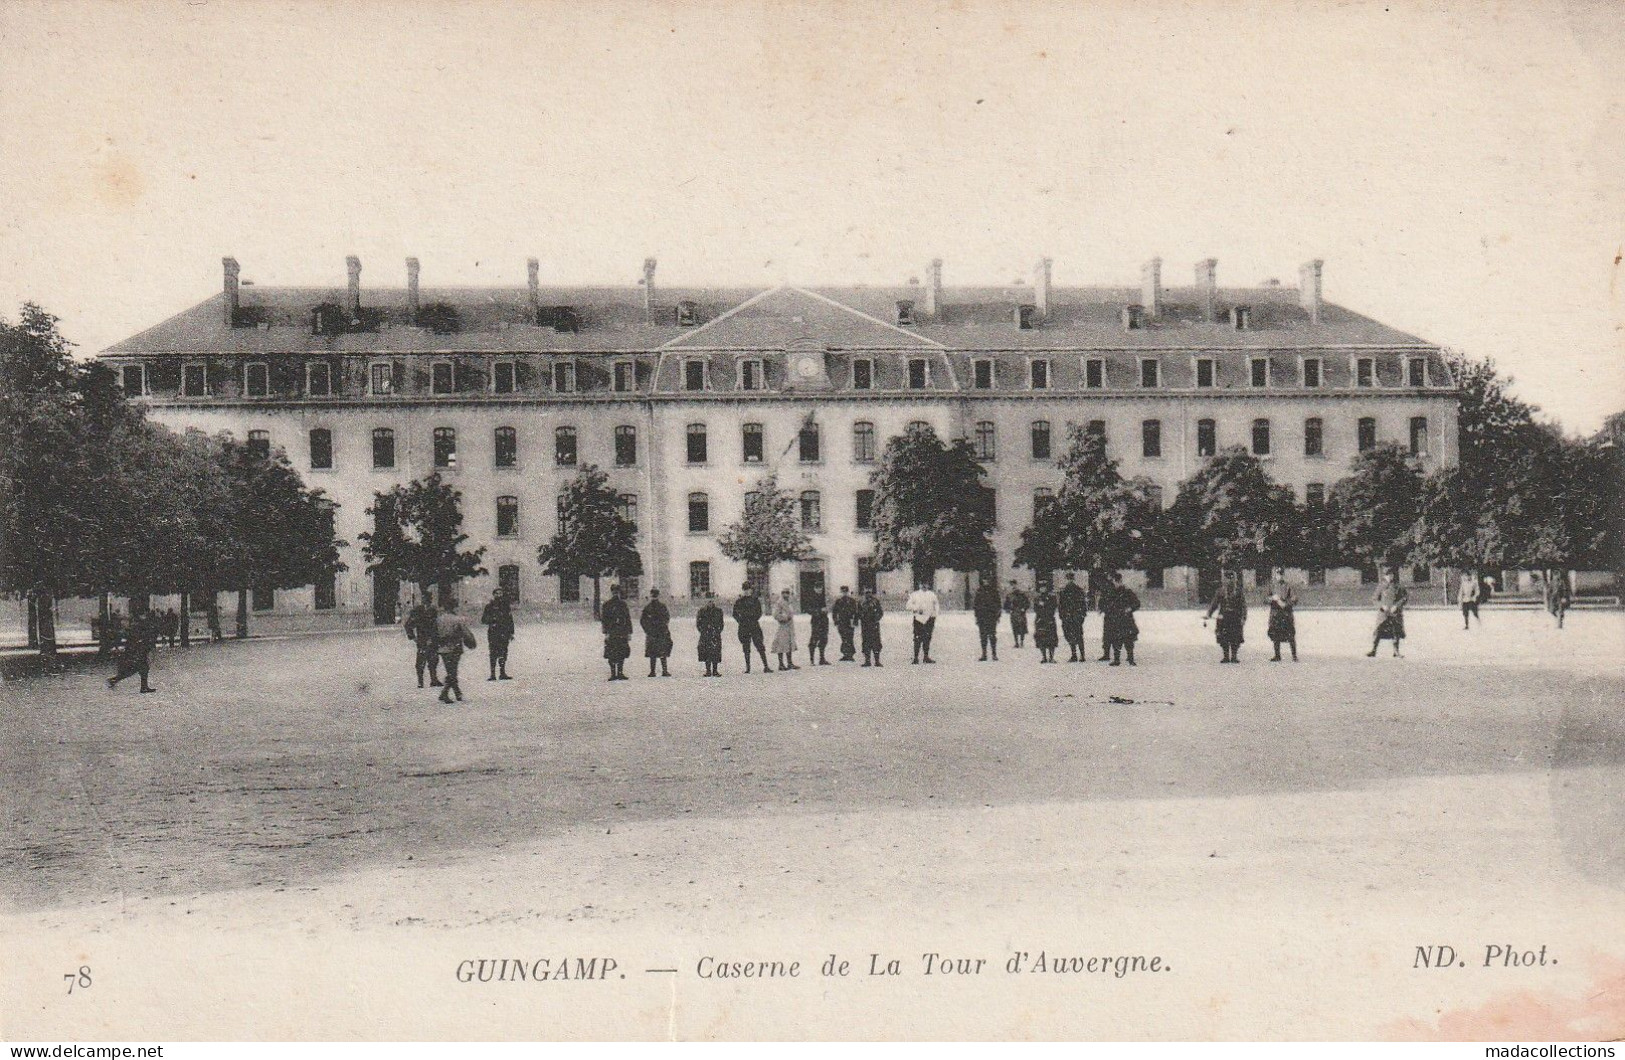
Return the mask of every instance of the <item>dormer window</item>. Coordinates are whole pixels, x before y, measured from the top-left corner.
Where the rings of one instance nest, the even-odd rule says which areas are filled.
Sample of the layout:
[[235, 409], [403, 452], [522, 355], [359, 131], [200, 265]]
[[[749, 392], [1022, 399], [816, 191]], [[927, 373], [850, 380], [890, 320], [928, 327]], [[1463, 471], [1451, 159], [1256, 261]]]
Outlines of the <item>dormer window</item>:
[[1124, 307], [1122, 314], [1122, 322], [1125, 330], [1139, 330], [1145, 328], [1145, 306], [1136, 304], [1132, 304]]
[[1050, 370], [1051, 365], [1049, 359], [1035, 359], [1029, 362], [1029, 387], [1033, 390], [1045, 390], [1050, 388], [1051, 379]]
[[1355, 365], [1355, 382], [1357, 387], [1368, 388], [1376, 386], [1376, 380], [1375, 359], [1367, 357], [1356, 358]]
[[1231, 323], [1235, 330], [1247, 330], [1251, 327], [1252, 307], [1248, 305], [1236, 305], [1231, 307], [1230, 314]]
[[1104, 358], [1087, 358], [1084, 365], [1085, 387], [1089, 389], [1101, 389], [1105, 387], [1106, 373], [1106, 363]]
[[307, 364], [307, 394], [312, 397], [327, 397], [333, 395], [332, 374], [332, 365], [325, 361], [315, 361]]
[[993, 388], [995, 375], [994, 370], [994, 362], [990, 359], [977, 359], [973, 364], [973, 389], [986, 390]]
[[1161, 385], [1160, 362], [1155, 358], [1141, 358], [1140, 363], [1140, 384], [1142, 388], [1156, 388]]
[[923, 358], [915, 358], [908, 361], [908, 389], [921, 390], [929, 388], [929, 361]]
[[1035, 328], [1038, 322], [1037, 306], [1033, 305], [1018, 305], [1015, 311], [1015, 320], [1018, 328], [1022, 330], [1029, 330]]
[[1323, 384], [1323, 363], [1320, 357], [1305, 357], [1302, 363], [1302, 380], [1304, 388], [1320, 388]]
[[851, 384], [853, 390], [869, 390], [874, 388], [874, 361], [869, 358], [858, 358], [853, 360], [851, 368]]
[[691, 359], [684, 362], [684, 390], [692, 392], [700, 392], [706, 390], [706, 361], [702, 359]]
[[553, 364], [553, 388], [556, 393], [572, 393], [576, 391], [576, 367], [574, 361], [558, 361]]
[[1427, 387], [1427, 360], [1423, 358], [1410, 358], [1407, 365], [1407, 379], [1409, 387]]
[[622, 360], [615, 363], [613, 367], [613, 378], [612, 382], [613, 390], [618, 393], [625, 393], [635, 391], [635, 362]]
[[146, 376], [144, 364], [130, 364], [120, 367], [120, 380], [122, 389], [126, 397], [133, 398], [141, 397], [146, 395]]
[[512, 361], [498, 361], [493, 365], [492, 388], [494, 393], [501, 394], [511, 394], [517, 392], [517, 363]]
[[448, 395], [453, 393], [455, 389], [455, 369], [452, 361], [437, 361], [431, 367], [431, 392], [436, 395]]
[[1270, 363], [1268, 358], [1260, 357], [1251, 358], [1249, 364], [1250, 374], [1249, 379], [1251, 387], [1258, 388], [1267, 388], [1269, 384], [1269, 371]]
[[269, 378], [268, 365], [263, 362], [252, 362], [244, 366], [244, 391], [246, 397], [259, 398], [267, 397], [269, 393]]
[[1216, 363], [1214, 358], [1204, 357], [1195, 359], [1195, 387], [1200, 388], [1211, 388], [1215, 386], [1216, 374]]
[[[183, 396], [192, 397], [202, 397], [208, 395], [207, 376], [207, 367], [203, 364], [188, 364], [183, 367], [182, 392]], [[314, 396], [326, 396], [317, 394], [312, 386], [310, 393]]]
[[916, 320], [913, 300], [898, 300], [896, 304], [896, 321], [899, 326], [912, 326], [916, 324]]
[[765, 379], [764, 362], [759, 359], [746, 359], [739, 362], [739, 370], [738, 381], [739, 389], [747, 391], [757, 391], [765, 389]]
[[580, 320], [575, 306], [550, 306], [540, 307], [537, 312], [537, 325], [543, 327], [551, 327], [557, 332], [578, 332], [580, 328]]
[[698, 321], [698, 304], [691, 300], [678, 301], [676, 309], [676, 321], [678, 327], [694, 327]]

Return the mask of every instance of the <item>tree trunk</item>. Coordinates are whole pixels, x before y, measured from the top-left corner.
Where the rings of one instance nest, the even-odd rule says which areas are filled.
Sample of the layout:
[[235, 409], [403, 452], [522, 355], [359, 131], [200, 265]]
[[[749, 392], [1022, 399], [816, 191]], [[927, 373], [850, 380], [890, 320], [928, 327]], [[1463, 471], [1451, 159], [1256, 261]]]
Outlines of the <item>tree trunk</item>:
[[39, 655], [54, 666], [57, 650], [54, 605], [54, 599], [49, 592], [37, 592], [34, 597], [37, 619]]
[[593, 598], [592, 611], [595, 622], [601, 618], [601, 577], [595, 574], [593, 577]]
[[239, 639], [246, 639], [249, 635], [249, 591], [245, 588], [239, 588], [237, 596], [236, 621], [235, 636]]
[[110, 622], [112, 610], [110, 593], [104, 592], [99, 594], [98, 613], [98, 624], [96, 634], [97, 650], [98, 656], [105, 657], [111, 652]]
[[190, 648], [190, 624], [191, 604], [190, 593], [182, 591], [179, 595], [179, 625], [178, 629], [181, 647]]
[[37, 649], [40, 644], [39, 624], [37, 604], [33, 596], [29, 595], [26, 601], [27, 619], [27, 647], [31, 649]]

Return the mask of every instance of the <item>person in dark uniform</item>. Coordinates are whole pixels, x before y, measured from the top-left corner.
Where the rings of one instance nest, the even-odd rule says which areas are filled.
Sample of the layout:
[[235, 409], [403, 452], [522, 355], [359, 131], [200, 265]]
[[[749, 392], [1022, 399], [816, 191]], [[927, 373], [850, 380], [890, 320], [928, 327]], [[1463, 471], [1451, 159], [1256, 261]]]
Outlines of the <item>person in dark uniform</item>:
[[1088, 610], [1087, 592], [1075, 582], [1075, 574], [1069, 571], [1066, 575], [1066, 583], [1057, 595], [1057, 603], [1061, 629], [1069, 648], [1071, 662], [1087, 662], [1086, 651], [1083, 647], [1084, 625]]
[[425, 687], [424, 677], [427, 670], [430, 687], [440, 687], [442, 683], [438, 675], [439, 657], [436, 642], [437, 611], [432, 603], [425, 601], [417, 604], [409, 611], [405, 623], [405, 631], [407, 638], [415, 643], [415, 666], [418, 688]]
[[1033, 603], [1033, 638], [1035, 646], [1040, 650], [1040, 663], [1055, 663], [1055, 651], [1058, 644], [1057, 621], [1058, 602], [1054, 594], [1046, 587], [1041, 587]]
[[1276, 567], [1268, 600], [1269, 610], [1267, 635], [1273, 645], [1274, 652], [1271, 661], [1282, 661], [1281, 648], [1283, 643], [1289, 645], [1292, 661], [1298, 661], [1295, 630], [1295, 609], [1298, 599], [1296, 592], [1287, 581], [1284, 568]]
[[494, 592], [491, 600], [482, 611], [481, 622], [486, 626], [490, 675], [487, 680], [510, 680], [506, 667], [510, 645], [515, 633], [515, 625], [510, 602], [505, 591], [500, 588]]
[[706, 667], [705, 677], [720, 676], [719, 667], [722, 657], [722, 638], [725, 625], [724, 614], [712, 595], [707, 591], [703, 603], [696, 616], [696, 625], [699, 636], [698, 658]]
[[477, 648], [477, 642], [466, 621], [453, 609], [448, 608], [439, 613], [435, 621], [435, 641], [441, 658], [444, 680], [439, 700], [444, 703], [450, 703], [453, 695], [459, 703], [463, 700], [459, 679], [459, 668], [463, 651]]
[[1203, 620], [1204, 626], [1217, 612], [1218, 620], [1215, 626], [1215, 636], [1223, 654], [1221, 663], [1239, 663], [1239, 649], [1244, 640], [1244, 628], [1247, 615], [1247, 605], [1245, 595], [1241, 588], [1238, 573], [1226, 570], [1223, 575], [1223, 582], [1216, 594]]
[[673, 643], [670, 628], [670, 611], [662, 600], [658, 589], [650, 589], [650, 599], [640, 614], [640, 625], [645, 635], [645, 655], [649, 662], [649, 677], [656, 677], [656, 661], [658, 660], [661, 676], [669, 677], [668, 660], [673, 648]]
[[176, 611], [172, 608], [165, 611], [162, 617], [162, 635], [171, 649], [176, 648], [180, 625], [180, 620]]
[[609, 681], [628, 680], [624, 672], [624, 664], [630, 653], [630, 640], [633, 630], [629, 608], [622, 596], [621, 586], [615, 584], [611, 591], [611, 599], [602, 605], [600, 621], [604, 642], [604, 657], [610, 668]]
[[1543, 597], [1547, 611], [1555, 619], [1558, 630], [1563, 628], [1567, 612], [1572, 606], [1573, 596], [1567, 572], [1560, 570], [1548, 570], [1542, 573]]
[[880, 667], [882, 646], [881, 631], [881, 622], [884, 610], [873, 589], [865, 590], [863, 601], [859, 606], [859, 616], [862, 653], [864, 657], [862, 665]]
[[1472, 628], [1470, 619], [1478, 619], [1481, 627], [1481, 618], [1479, 614], [1480, 603], [1485, 595], [1484, 581], [1476, 569], [1466, 569], [1461, 572], [1458, 593], [1458, 600], [1465, 630]]
[[752, 646], [759, 653], [764, 674], [773, 672], [766, 658], [766, 644], [761, 627], [762, 609], [760, 599], [756, 596], [751, 583], [745, 582], [741, 594], [734, 602], [733, 615], [737, 625], [737, 635], [744, 654], [746, 674], [752, 673]]
[[140, 675], [140, 693], [151, 693], [156, 691], [149, 683], [151, 654], [161, 636], [162, 620], [153, 612], [149, 610], [137, 615], [130, 621], [123, 651], [114, 675], [107, 680], [108, 689], [113, 689], [124, 679], [133, 675]]
[[1018, 648], [1023, 647], [1028, 631], [1028, 623], [1027, 612], [1031, 602], [1027, 594], [1020, 589], [1016, 581], [1012, 580], [1005, 601], [1005, 609], [1009, 614], [1014, 646]]
[[1396, 571], [1390, 570], [1384, 574], [1382, 583], [1374, 598], [1379, 613], [1377, 625], [1374, 632], [1372, 647], [1367, 657], [1375, 657], [1382, 639], [1392, 639], [1394, 647], [1394, 657], [1400, 657], [1400, 645], [1405, 636], [1404, 610], [1408, 600], [1408, 592], [1399, 582]]
[[980, 661], [988, 661], [990, 652], [993, 660], [997, 662], [997, 627], [1004, 607], [997, 587], [991, 576], [980, 580], [972, 602], [972, 609], [978, 631], [981, 651]]
[[217, 598], [211, 598], [207, 608], [207, 624], [210, 641], [217, 643], [223, 640], [220, 610]]
[[854, 661], [856, 650], [854, 639], [854, 631], [858, 623], [859, 603], [857, 599], [850, 595], [849, 587], [844, 585], [840, 589], [840, 595], [831, 607], [830, 616], [840, 637], [840, 661]]
[[1108, 645], [1112, 666], [1120, 665], [1125, 654], [1128, 665], [1135, 666], [1134, 650], [1139, 631], [1134, 614], [1141, 606], [1137, 593], [1123, 584], [1120, 572], [1113, 571], [1108, 576], [1097, 605], [1102, 611], [1103, 637]]
[[825, 604], [822, 592], [813, 595], [809, 610], [809, 638], [808, 642], [809, 664], [829, 665], [826, 654], [829, 638], [830, 616]]

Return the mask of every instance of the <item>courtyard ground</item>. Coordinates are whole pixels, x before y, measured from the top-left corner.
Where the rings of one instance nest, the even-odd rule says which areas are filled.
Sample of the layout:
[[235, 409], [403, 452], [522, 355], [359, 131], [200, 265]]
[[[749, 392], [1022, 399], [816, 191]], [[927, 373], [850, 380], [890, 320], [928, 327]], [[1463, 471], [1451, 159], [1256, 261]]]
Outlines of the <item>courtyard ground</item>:
[[[0, 686], [0, 879], [7, 955], [0, 973], [0, 1037], [741, 1037], [745, 1036], [1242, 1037], [1616, 1037], [1625, 1032], [1625, 614], [1582, 612], [1559, 632], [1539, 613], [1499, 612], [1469, 633], [1451, 611], [1413, 612], [1404, 659], [1366, 658], [1369, 615], [1313, 611], [1300, 616], [1302, 663], [1269, 663], [1257, 614], [1241, 666], [1224, 666], [1195, 612], [1147, 612], [1137, 668], [1038, 663], [1032, 647], [980, 664], [966, 615], [941, 621], [933, 666], [909, 666], [907, 622], [889, 619], [884, 670], [846, 664], [746, 677], [730, 640], [722, 680], [702, 680], [685, 623], [673, 677], [606, 683], [595, 631], [584, 624], [521, 626], [507, 682], [485, 682], [483, 650], [468, 659], [463, 705], [444, 707], [412, 682], [410, 646], [397, 629], [260, 641], [160, 653], [151, 696], [105, 689], [100, 668]], [[621, 979], [600, 983], [461, 983], [454, 972], [463, 959], [613, 955]], [[1009, 974], [1010, 958], [1159, 954], [1170, 972], [1124, 976]], [[797, 979], [729, 981], [701, 977], [702, 958], [801, 960]], [[1555, 963], [1482, 968], [1487, 946], [1546, 952]], [[925, 974], [928, 953], [984, 958], [980, 974]], [[1417, 946], [1460, 950], [1461, 967], [1418, 969]], [[67, 995], [61, 973], [93, 966], [92, 989]], [[831, 953], [853, 964], [850, 977], [818, 974]]]

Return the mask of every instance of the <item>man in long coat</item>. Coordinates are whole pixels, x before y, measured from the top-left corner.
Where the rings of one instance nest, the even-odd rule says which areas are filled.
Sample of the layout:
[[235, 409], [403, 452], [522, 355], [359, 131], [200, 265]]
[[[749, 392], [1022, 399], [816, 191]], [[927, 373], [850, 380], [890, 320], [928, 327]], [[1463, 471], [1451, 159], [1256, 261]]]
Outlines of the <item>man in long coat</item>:
[[767, 660], [766, 645], [761, 627], [762, 607], [751, 583], [747, 582], [742, 585], [742, 594], [734, 601], [733, 616], [737, 625], [737, 635], [744, 654], [746, 674], [751, 673], [751, 656], [752, 646], [759, 653], [764, 674], [772, 672]]
[[997, 629], [1003, 606], [999, 591], [992, 577], [980, 579], [972, 604], [972, 609], [978, 631], [981, 651], [980, 661], [988, 661], [990, 652], [993, 660], [997, 662]]
[[1086, 651], [1083, 647], [1084, 625], [1088, 611], [1087, 592], [1076, 583], [1075, 574], [1067, 572], [1066, 583], [1057, 595], [1057, 602], [1061, 631], [1069, 647], [1071, 662], [1087, 662]]
[[859, 616], [861, 636], [861, 647], [864, 658], [862, 665], [880, 667], [882, 646], [881, 633], [881, 622], [884, 610], [873, 589], [867, 589], [859, 609]]
[[130, 676], [140, 675], [140, 693], [151, 693], [157, 691], [149, 683], [151, 655], [161, 635], [162, 621], [153, 611], [148, 610], [138, 614], [130, 621], [123, 652], [114, 675], [107, 680], [108, 689], [115, 688], [119, 682]]
[[442, 683], [438, 676], [439, 656], [435, 640], [435, 633], [438, 614], [433, 604], [424, 599], [409, 610], [404, 626], [406, 637], [415, 644], [415, 665], [418, 688], [425, 687], [424, 677], [427, 670], [430, 687], [440, 687]]
[[725, 626], [724, 614], [712, 595], [707, 591], [703, 604], [696, 615], [696, 626], [698, 633], [698, 658], [706, 667], [705, 677], [720, 676], [719, 667], [722, 657], [722, 637]]
[[1012, 579], [1009, 591], [1005, 599], [1005, 609], [1009, 614], [1014, 646], [1019, 648], [1023, 646], [1028, 630], [1028, 621], [1027, 612], [1031, 602], [1027, 594], [1019, 588], [1018, 583]]
[[471, 650], [477, 647], [477, 642], [466, 621], [455, 610], [447, 609], [437, 615], [435, 629], [435, 642], [440, 655], [444, 679], [439, 701], [450, 704], [454, 695], [457, 702], [464, 700], [459, 680], [459, 668], [462, 655], [465, 649]]
[[783, 589], [779, 600], [775, 603], [772, 616], [777, 624], [772, 649], [778, 658], [778, 671], [795, 670], [801, 668], [794, 662], [793, 657], [797, 646], [794, 627], [795, 610], [789, 589]]
[[604, 639], [604, 656], [610, 667], [609, 681], [628, 680], [624, 672], [624, 664], [630, 653], [630, 639], [634, 630], [628, 605], [622, 597], [622, 588], [616, 584], [612, 589], [611, 599], [603, 604], [600, 615], [601, 628]]
[[831, 607], [830, 616], [840, 638], [840, 661], [854, 661], [856, 650], [853, 634], [859, 619], [859, 601], [850, 594], [849, 586], [842, 585], [840, 589], [840, 595]]
[[1292, 662], [1298, 661], [1295, 628], [1295, 609], [1298, 599], [1296, 592], [1287, 581], [1284, 568], [1277, 567], [1275, 571], [1268, 602], [1269, 608], [1267, 634], [1272, 643], [1274, 651], [1271, 661], [1282, 661], [1281, 649], [1282, 643], [1289, 644]]
[[1392, 639], [1394, 647], [1394, 657], [1401, 657], [1400, 647], [1405, 635], [1404, 610], [1408, 601], [1408, 591], [1400, 584], [1396, 571], [1390, 570], [1384, 573], [1382, 583], [1374, 598], [1378, 611], [1378, 622], [1374, 631], [1372, 647], [1367, 657], [1375, 657], [1382, 639]]
[[1215, 625], [1215, 636], [1223, 654], [1221, 663], [1239, 663], [1239, 649], [1244, 640], [1244, 628], [1247, 615], [1246, 597], [1240, 585], [1239, 574], [1227, 570], [1223, 575], [1223, 581], [1203, 619], [1204, 624], [1217, 613], [1219, 619]]
[[829, 639], [830, 617], [825, 605], [823, 592], [820, 592], [813, 597], [808, 610], [809, 618], [809, 635], [808, 642], [809, 664], [829, 665], [827, 658], [827, 648]]
[[1123, 584], [1121, 574], [1114, 570], [1108, 576], [1097, 603], [1102, 613], [1103, 638], [1111, 657], [1109, 665], [1120, 666], [1125, 653], [1128, 665], [1135, 666], [1134, 650], [1139, 631], [1134, 614], [1141, 606], [1140, 598], [1133, 590]]
[[650, 589], [650, 599], [640, 614], [640, 625], [645, 635], [645, 655], [649, 662], [649, 677], [656, 677], [656, 662], [658, 661], [662, 676], [669, 677], [668, 660], [673, 648], [673, 643], [670, 628], [670, 611], [662, 600], [658, 589]]
[[491, 600], [482, 611], [481, 622], [486, 626], [490, 675], [487, 680], [510, 680], [506, 670], [510, 644], [515, 634], [515, 625], [510, 602], [505, 591], [500, 588], [494, 592]]
[[1034, 617], [1033, 632], [1034, 645], [1040, 650], [1040, 663], [1055, 663], [1055, 651], [1058, 644], [1056, 613], [1058, 604], [1055, 596], [1047, 586], [1040, 588], [1033, 604]]

